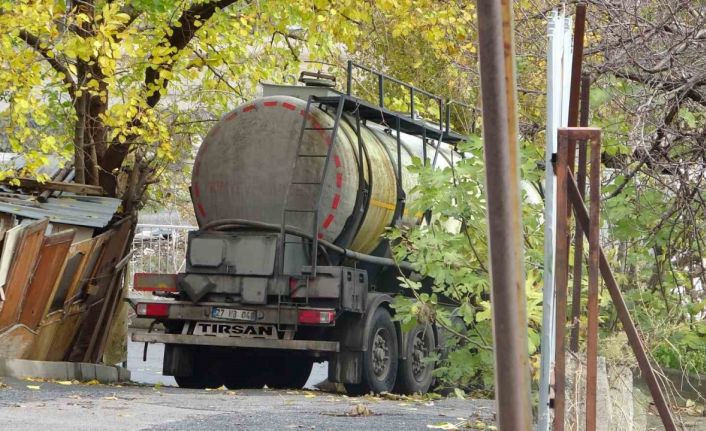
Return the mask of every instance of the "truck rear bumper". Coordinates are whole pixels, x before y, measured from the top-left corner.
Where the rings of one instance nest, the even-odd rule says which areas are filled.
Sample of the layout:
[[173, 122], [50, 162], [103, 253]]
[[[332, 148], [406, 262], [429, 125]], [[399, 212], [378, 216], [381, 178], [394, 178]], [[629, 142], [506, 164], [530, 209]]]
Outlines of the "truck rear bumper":
[[259, 338], [225, 337], [205, 336], [177, 334], [147, 333], [133, 333], [131, 337], [132, 341], [139, 342], [174, 344], [201, 345], [231, 347], [256, 348], [290, 350], [300, 350], [326, 352], [339, 352], [339, 343], [330, 341], [265, 339]]

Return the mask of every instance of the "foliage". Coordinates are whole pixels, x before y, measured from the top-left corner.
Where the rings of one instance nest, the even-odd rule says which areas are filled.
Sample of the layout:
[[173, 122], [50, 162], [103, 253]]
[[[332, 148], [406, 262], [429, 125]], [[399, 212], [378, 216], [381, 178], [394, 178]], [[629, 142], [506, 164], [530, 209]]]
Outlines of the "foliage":
[[[494, 376], [493, 369], [492, 336], [489, 289], [487, 229], [484, 193], [485, 172], [480, 139], [476, 138], [461, 148], [465, 157], [452, 168], [441, 170], [423, 166], [419, 159], [408, 169], [419, 176], [419, 185], [411, 192], [416, 196], [409, 204], [409, 212], [423, 212], [429, 208], [434, 208], [431, 222], [418, 228], [396, 228], [389, 235], [396, 244], [396, 258], [409, 260], [422, 275], [434, 280], [416, 281], [403, 279], [403, 283], [412, 291], [412, 297], [396, 297], [395, 309], [403, 327], [412, 327], [420, 321], [433, 320], [448, 330], [450, 353], [436, 373], [443, 383], [455, 387], [491, 389]], [[541, 222], [541, 200], [533, 189], [527, 189], [523, 211], [523, 233], [526, 246], [526, 284], [529, 325], [529, 338], [528, 353], [533, 355], [533, 374], [537, 377], [539, 334], [542, 316], [541, 303], [542, 275], [541, 271], [543, 234]], [[529, 181], [540, 173], [532, 166], [534, 150], [526, 145], [523, 152], [526, 163], [522, 170]]]

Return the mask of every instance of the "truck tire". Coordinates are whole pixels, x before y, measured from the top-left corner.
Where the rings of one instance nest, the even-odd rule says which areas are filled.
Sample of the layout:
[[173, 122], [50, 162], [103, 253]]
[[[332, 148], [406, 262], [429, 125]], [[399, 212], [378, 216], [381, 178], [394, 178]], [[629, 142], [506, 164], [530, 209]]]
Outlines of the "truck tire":
[[434, 353], [436, 343], [432, 326], [428, 324], [423, 325], [418, 325], [410, 331], [404, 335], [407, 339], [405, 357], [407, 358], [399, 361], [398, 371], [395, 392], [404, 394], [425, 393], [429, 390], [433, 379], [432, 373], [434, 369], [434, 364], [425, 360]]
[[367, 349], [363, 352], [362, 375], [362, 383], [354, 384], [345, 384], [346, 390], [350, 395], [362, 395], [370, 392], [377, 393], [393, 391], [397, 374], [398, 362], [398, 345], [397, 332], [389, 312], [381, 307], [376, 309], [369, 328], [365, 328], [368, 333]]
[[194, 363], [192, 375], [188, 376], [173, 376], [180, 388], [196, 389], [217, 388], [221, 386], [223, 380], [218, 365], [218, 353], [211, 349], [203, 348], [193, 348], [193, 357]]
[[299, 389], [303, 388], [311, 373], [313, 362], [311, 358], [300, 356], [280, 356], [271, 358], [269, 371], [265, 381], [268, 387], [275, 389]]
[[224, 385], [229, 389], [260, 389], [265, 385], [266, 379], [266, 364], [264, 364], [260, 356], [234, 351], [227, 354], [226, 359], [223, 363], [222, 373], [224, 378]]

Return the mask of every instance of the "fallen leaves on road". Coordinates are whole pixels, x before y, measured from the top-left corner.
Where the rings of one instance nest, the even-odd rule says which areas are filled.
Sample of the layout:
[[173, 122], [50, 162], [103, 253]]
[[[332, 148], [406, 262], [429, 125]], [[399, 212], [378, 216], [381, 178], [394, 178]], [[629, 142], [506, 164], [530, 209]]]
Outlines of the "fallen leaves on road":
[[82, 384], [89, 385], [99, 385], [100, 383], [97, 379], [94, 379], [87, 381]]
[[357, 404], [348, 412], [347, 416], [370, 416], [373, 414], [371, 410], [367, 407], [361, 404]]
[[312, 392], [308, 391], [304, 391], [304, 397], [307, 398], [313, 398], [317, 396]]
[[74, 382], [66, 380], [58, 380], [54, 382], [60, 385], [64, 385], [68, 386], [69, 385], [73, 385], [74, 383]]
[[102, 399], [106, 400], [119, 400], [119, 398], [113, 395], [114, 396], [107, 396]]
[[10, 387], [6, 384], [2, 382], [0, 382], [0, 389], [8, 388]]
[[453, 430], [459, 430], [458, 426], [449, 422], [448, 422], [436, 424], [431, 425], [427, 425], [427, 428], [432, 429]]
[[42, 388], [38, 385], [28, 385], [26, 386], [28, 389], [35, 390], [39, 390]]

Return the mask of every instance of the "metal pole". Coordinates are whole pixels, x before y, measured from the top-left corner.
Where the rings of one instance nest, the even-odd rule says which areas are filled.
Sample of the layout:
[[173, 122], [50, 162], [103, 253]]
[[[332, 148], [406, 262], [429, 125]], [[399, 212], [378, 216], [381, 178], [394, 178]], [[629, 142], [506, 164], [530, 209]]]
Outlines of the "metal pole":
[[495, 361], [495, 387], [497, 408], [498, 428], [504, 431], [522, 431], [530, 429], [531, 420], [526, 304], [522, 263], [522, 231], [521, 227], [518, 130], [516, 114], [512, 10], [512, 2], [508, 0], [478, 1], [477, 6], [482, 103], [483, 107], [483, 134], [486, 169], [486, 194], [488, 205], [488, 215], [491, 282], [491, 296]]
[[555, 338], [554, 321], [555, 315], [554, 262], [556, 242], [555, 228], [556, 220], [556, 186], [553, 162], [553, 158], [557, 151], [557, 129], [562, 123], [562, 70], [565, 64], [561, 61], [564, 42], [564, 16], [558, 14], [555, 10], [548, 22], [547, 89], [547, 119], [546, 123], [545, 176], [544, 199], [545, 203], [544, 218], [545, 227], [544, 244], [543, 299], [543, 318], [540, 344], [541, 348], [538, 415], [536, 431], [549, 431], [550, 414], [549, 401], [552, 366], [554, 359], [554, 348]]
[[555, 329], [556, 336], [555, 343], [555, 389], [554, 412], [554, 431], [563, 431], [565, 423], [565, 336], [566, 312], [566, 305], [568, 278], [568, 249], [569, 243], [566, 239], [568, 230], [568, 206], [566, 182], [566, 177], [568, 169], [568, 157], [569, 138], [567, 133], [561, 133], [566, 129], [560, 129], [558, 133], [558, 146], [556, 172], [557, 195], [556, 200], [557, 209], [556, 214], [556, 255], [555, 276], [556, 296]]
[[346, 92], [349, 97], [352, 93], [352, 80], [353, 66], [353, 62], [350, 60], [348, 60], [347, 65], [347, 75]]
[[[582, 273], [583, 251], [583, 232], [580, 224], [577, 223], [575, 228], [576, 232], [575, 241], [573, 282], [571, 323], [570, 348], [571, 352], [578, 352], [579, 346], [580, 315], [581, 309], [581, 289]], [[582, 76], [581, 90], [580, 123], [581, 127], [588, 127], [590, 84], [590, 79], [588, 75]], [[587, 156], [586, 141], [582, 140], [578, 142], [579, 149], [577, 173], [577, 179], [580, 192], [583, 199], [585, 193], [586, 165]]]
[[598, 303], [600, 276], [599, 263], [600, 249], [599, 236], [600, 226], [599, 222], [600, 212], [600, 170], [601, 158], [600, 149], [601, 143], [599, 135], [591, 140], [590, 193], [590, 228], [588, 234], [589, 240], [588, 279], [588, 306], [587, 339], [586, 398], [586, 431], [596, 431], [597, 354], [598, 332], [598, 317], [599, 312]]
[[379, 105], [382, 109], [384, 106], [384, 77], [381, 73], [378, 76], [378, 89], [379, 101]]
[[[606, 255], [599, 245], [600, 261], [600, 271], [605, 284], [611, 296], [612, 301], [616, 308], [617, 313], [639, 365], [661, 418], [663, 424], [666, 431], [678, 431], [666, 399], [646, 352], [639, 333], [630, 315], [620, 289], [609, 265]], [[590, 219], [572, 174], [568, 172], [568, 185], [569, 197], [576, 213], [577, 222], [581, 224], [584, 230], [590, 229]]]

